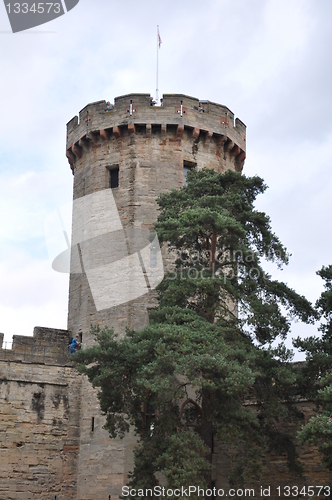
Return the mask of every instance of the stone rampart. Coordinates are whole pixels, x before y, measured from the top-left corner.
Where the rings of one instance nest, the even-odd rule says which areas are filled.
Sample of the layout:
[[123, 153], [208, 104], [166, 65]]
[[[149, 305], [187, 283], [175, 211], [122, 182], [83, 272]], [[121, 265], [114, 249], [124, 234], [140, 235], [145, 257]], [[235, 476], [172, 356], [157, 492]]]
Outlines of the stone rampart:
[[[79, 448], [81, 395], [82, 378], [71, 366], [67, 350], [69, 331], [36, 327], [33, 337], [14, 336], [12, 350], [0, 349], [0, 500], [34, 500], [38, 499], [77, 500], [77, 488]], [[0, 334], [1, 345], [4, 334]]]
[[3, 340], [4, 334], [0, 332], [0, 360], [6, 360], [48, 364], [60, 365], [69, 363], [69, 351], [68, 346], [70, 339], [70, 331], [43, 327], [35, 327], [32, 337], [27, 336], [13, 335], [12, 349], [8, 349], [6, 343], [3, 347]]

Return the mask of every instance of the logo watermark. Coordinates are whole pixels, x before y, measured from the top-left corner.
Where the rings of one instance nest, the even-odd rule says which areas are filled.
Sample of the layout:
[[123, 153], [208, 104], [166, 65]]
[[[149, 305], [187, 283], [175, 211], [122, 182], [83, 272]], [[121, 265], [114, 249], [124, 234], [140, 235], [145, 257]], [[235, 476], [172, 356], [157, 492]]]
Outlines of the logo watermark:
[[[136, 497], [153, 498], [158, 497], [177, 498], [181, 497], [182, 498], [194, 496], [195, 497], [210, 497], [214, 498], [219, 497], [255, 497], [255, 489], [240, 489], [242, 488], [235, 489], [231, 488], [227, 490], [220, 488], [212, 487], [214, 488], [202, 488], [198, 486], [192, 486], [176, 488], [168, 488], [160, 486], [154, 486], [153, 488], [139, 489], [134, 489], [127, 486], [122, 486], [122, 496], [127, 497]], [[267, 496], [261, 494], [261, 496]]]
[[155, 486], [152, 488], [139, 488], [135, 489], [128, 486], [122, 486], [122, 496], [127, 498], [134, 497], [154, 498], [159, 497], [173, 498], [200, 497], [204, 498], [209, 497], [213, 498], [226, 497], [240, 497], [283, 498], [287, 497], [294, 498], [301, 498], [307, 496], [310, 498], [322, 496], [330, 499], [331, 490], [331, 486], [300, 486], [296, 485], [270, 486], [266, 485], [253, 488], [231, 488], [227, 489], [214, 487], [208, 488], [202, 488], [198, 486], [191, 485], [186, 487], [170, 488], [159, 486]]
[[[261, 278], [268, 279], [267, 273], [257, 264], [258, 260], [256, 254], [253, 250], [244, 252], [243, 250], [225, 250], [214, 255], [211, 250], [200, 250], [185, 251], [173, 249], [168, 253], [173, 264], [168, 267], [167, 279], [172, 280], [210, 280], [211, 277], [221, 280], [225, 283], [234, 280], [246, 279], [255, 280]], [[280, 257], [280, 253], [275, 252], [275, 257]]]
[[[139, 227], [131, 226], [123, 227], [111, 188], [102, 191], [74, 200], [71, 218], [71, 204], [64, 205], [49, 215], [45, 221], [45, 232], [47, 246], [53, 269], [59, 272], [77, 274], [85, 273], [88, 281], [97, 311], [117, 306], [126, 303], [147, 293], [158, 285], [164, 277], [164, 271], [161, 251], [157, 235], [147, 227]], [[70, 228], [72, 218], [72, 236]]]
[[73, 9], [79, 2], [79, 0], [58, 0], [55, 2], [37, 2], [30, 0], [21, 1], [11, 0], [3, 0], [13, 33], [17, 33], [49, 22], [63, 15]]

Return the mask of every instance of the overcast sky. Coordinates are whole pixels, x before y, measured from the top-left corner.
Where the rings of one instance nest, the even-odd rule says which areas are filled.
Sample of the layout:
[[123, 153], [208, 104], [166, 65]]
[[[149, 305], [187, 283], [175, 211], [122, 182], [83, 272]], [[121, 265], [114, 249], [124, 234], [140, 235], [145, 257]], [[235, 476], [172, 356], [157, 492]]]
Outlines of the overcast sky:
[[[156, 93], [156, 27], [159, 23], [162, 43], [159, 53], [159, 93], [181, 93], [227, 105], [247, 126], [247, 157], [243, 173], [263, 176], [269, 188], [256, 205], [270, 215], [273, 228], [292, 254], [289, 266], [274, 275], [314, 302], [322, 290], [322, 280], [314, 274], [323, 265], [331, 265], [332, 153], [332, 71], [331, 58], [332, 36], [332, 2], [328, 0], [158, 0], [81, 0], [74, 9], [54, 21], [25, 32], [12, 34], [4, 5], [0, 3], [0, 66], [1, 70], [0, 149], [0, 330], [8, 341], [13, 334], [31, 335], [34, 325], [66, 328], [67, 314], [68, 276], [54, 272], [49, 261], [44, 234], [44, 221], [48, 214], [71, 199], [73, 178], [65, 156], [66, 123], [88, 103], [133, 92]], [[293, 335], [314, 333], [316, 329], [296, 324]]]

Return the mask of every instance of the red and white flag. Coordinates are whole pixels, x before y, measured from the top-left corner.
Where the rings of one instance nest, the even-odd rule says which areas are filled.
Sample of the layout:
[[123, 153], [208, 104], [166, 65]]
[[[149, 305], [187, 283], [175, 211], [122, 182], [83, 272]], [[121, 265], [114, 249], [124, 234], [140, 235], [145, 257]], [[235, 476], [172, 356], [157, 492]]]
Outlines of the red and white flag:
[[158, 46], [160, 49], [162, 41], [160, 35], [159, 30], [159, 26], [158, 29], [158, 33], [157, 31], [158, 41]]

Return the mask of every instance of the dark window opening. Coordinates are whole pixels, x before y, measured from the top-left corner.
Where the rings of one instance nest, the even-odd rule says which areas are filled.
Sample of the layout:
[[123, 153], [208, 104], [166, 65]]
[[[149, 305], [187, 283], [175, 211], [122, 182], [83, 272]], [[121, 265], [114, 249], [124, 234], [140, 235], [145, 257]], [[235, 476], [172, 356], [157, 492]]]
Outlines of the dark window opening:
[[183, 165], [183, 186], [186, 186], [187, 184], [187, 175], [190, 170], [196, 167], [196, 163], [184, 160]]
[[161, 133], [161, 125], [157, 124], [152, 124], [151, 130], [152, 132], [152, 134], [157, 133]]
[[150, 431], [150, 435], [152, 436], [155, 424], [155, 416], [156, 418], [155, 412], [155, 408], [151, 401], [147, 401], [142, 404], [142, 415], [146, 430]]
[[95, 424], [95, 419], [96, 418], [92, 417], [91, 424], [91, 432], [94, 432]]
[[116, 188], [118, 188], [119, 184], [119, 167], [115, 167], [117, 168], [113, 168], [109, 169], [109, 187], [113, 189]]
[[146, 132], [146, 126], [144, 125], [136, 125], [135, 123], [135, 130], [136, 134], [145, 134]]
[[175, 136], [176, 136], [177, 129], [177, 125], [167, 124], [167, 132], [171, 133], [169, 134]]

